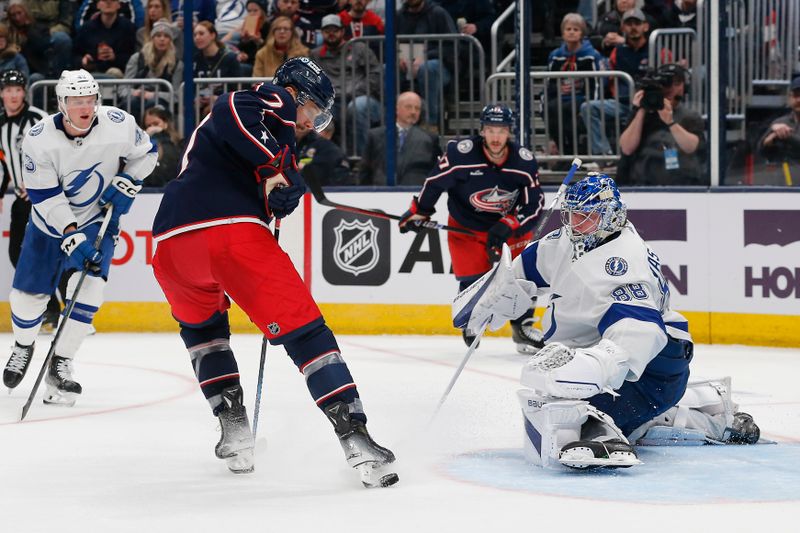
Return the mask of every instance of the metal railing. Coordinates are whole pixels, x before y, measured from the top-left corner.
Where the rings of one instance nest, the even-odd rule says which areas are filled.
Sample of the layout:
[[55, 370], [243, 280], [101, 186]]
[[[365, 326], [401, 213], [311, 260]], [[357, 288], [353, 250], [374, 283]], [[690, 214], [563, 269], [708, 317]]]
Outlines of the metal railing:
[[[404, 72], [398, 60], [396, 93], [407, 90], [419, 93], [423, 100], [422, 121], [428, 116], [429, 122], [441, 135], [456, 136], [475, 133], [478, 129], [478, 118], [473, 112], [463, 110], [458, 103], [465, 102], [484, 102], [485, 54], [480, 42], [472, 36], [456, 34], [422, 34], [418, 35], [396, 35], [396, 41], [400, 56], [407, 61], [408, 67]], [[366, 129], [373, 125], [384, 125], [383, 112], [376, 117], [367, 105], [366, 119], [354, 112], [354, 107], [345, 94], [338, 94], [340, 117], [336, 117], [336, 126], [339, 130], [340, 145], [348, 156], [358, 156], [366, 135]], [[357, 68], [355, 62], [347, 63], [348, 52], [359, 43], [364, 43], [372, 50], [377, 49], [378, 64], [385, 65], [384, 36], [371, 36], [352, 39], [344, 44], [340, 56], [342, 77], [341, 87], [374, 74], [368, 69]], [[414, 60], [424, 61], [428, 59], [430, 50], [449, 72], [449, 83], [445, 83], [442, 75], [434, 76], [428, 68], [423, 73], [413, 77], [410, 67]], [[380, 107], [385, 106], [384, 89], [385, 66], [379, 70], [379, 88], [377, 93], [372, 93], [367, 83], [367, 93], [359, 96], [375, 100]]]
[[[135, 116], [139, 121], [146, 108], [163, 101], [172, 113], [175, 109], [175, 92], [171, 83], [162, 79], [138, 79], [97, 79], [100, 91], [102, 105], [111, 105], [126, 111]], [[58, 109], [53, 107], [56, 101], [50, 91], [54, 93], [58, 80], [42, 80], [32, 83], [28, 89], [28, 101], [39, 107], [47, 113], [55, 113]], [[153, 94], [149, 99], [143, 90], [137, 95], [133, 94], [136, 89], [140, 89], [143, 87]]]
[[[248, 89], [261, 82], [270, 82], [273, 78], [232, 77], [230, 78], [194, 78], [195, 90], [196, 97], [190, 108], [194, 112], [195, 124], [198, 124], [202, 118], [210, 109], [216, 97], [224, 93], [237, 90]], [[183, 97], [185, 81], [179, 88], [179, 96], [178, 107], [181, 118], [186, 113], [187, 107]], [[183, 120], [181, 120], [179, 130], [182, 136], [187, 135], [183, 130]]]
[[[534, 116], [536, 158], [540, 162], [567, 163], [577, 156], [587, 162], [592, 161], [606, 163], [618, 161], [620, 154], [619, 146], [614, 147], [615, 155], [593, 153], [589, 137], [591, 133], [581, 114], [581, 107], [586, 102], [608, 100], [614, 102], [619, 109], [617, 113], [607, 114], [602, 106], [598, 108], [600, 128], [604, 132], [613, 130], [613, 138], [618, 139], [625, 126], [628, 115], [625, 104], [619, 100], [620, 86], [624, 85], [632, 98], [635, 86], [633, 78], [627, 73], [620, 71], [609, 71], [579, 72], [531, 72], [529, 77], [533, 95], [540, 105]], [[516, 78], [514, 73], [493, 73], [486, 81], [486, 91], [492, 100], [513, 106], [516, 90]], [[551, 140], [557, 143], [560, 154], [548, 154], [547, 146]], [[561, 89], [565, 83], [572, 89], [565, 100]], [[563, 153], [564, 146], [572, 146], [572, 153]], [[555, 90], [548, 91], [548, 84], [555, 84]], [[541, 175], [549, 175], [550, 171], [542, 168]], [[584, 145], [588, 149], [582, 152], [579, 148]]]

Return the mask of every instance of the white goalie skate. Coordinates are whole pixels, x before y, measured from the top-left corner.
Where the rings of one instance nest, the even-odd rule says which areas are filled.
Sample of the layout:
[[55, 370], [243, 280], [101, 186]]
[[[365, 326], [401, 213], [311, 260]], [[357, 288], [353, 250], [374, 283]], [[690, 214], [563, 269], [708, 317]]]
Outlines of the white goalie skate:
[[372, 440], [364, 424], [358, 420], [351, 419], [347, 405], [343, 402], [337, 402], [325, 408], [325, 413], [333, 424], [346, 458], [348, 464], [359, 472], [362, 483], [366, 488], [387, 487], [399, 482], [399, 478], [392, 465], [395, 460], [394, 454], [389, 450], [380, 446]]
[[222, 434], [215, 448], [215, 453], [218, 458], [225, 460], [228, 468], [231, 472], [239, 474], [254, 472], [254, 441], [245, 408], [242, 404], [243, 392], [240, 385], [223, 390], [222, 395], [224, 407], [218, 414]]

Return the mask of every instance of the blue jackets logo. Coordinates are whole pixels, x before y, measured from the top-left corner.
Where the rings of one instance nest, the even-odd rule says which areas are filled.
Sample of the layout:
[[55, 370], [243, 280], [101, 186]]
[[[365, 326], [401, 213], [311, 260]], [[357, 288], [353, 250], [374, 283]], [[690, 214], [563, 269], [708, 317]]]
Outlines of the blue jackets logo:
[[471, 205], [478, 211], [491, 212], [499, 213], [504, 215], [511, 211], [515, 204], [520, 191], [507, 191], [496, 186], [494, 188], [481, 190], [472, 194], [469, 199]]
[[390, 232], [389, 221], [335, 211], [329, 211], [322, 219], [323, 236], [322, 241], [323, 275], [328, 282], [334, 285], [381, 285], [388, 280], [390, 272]]

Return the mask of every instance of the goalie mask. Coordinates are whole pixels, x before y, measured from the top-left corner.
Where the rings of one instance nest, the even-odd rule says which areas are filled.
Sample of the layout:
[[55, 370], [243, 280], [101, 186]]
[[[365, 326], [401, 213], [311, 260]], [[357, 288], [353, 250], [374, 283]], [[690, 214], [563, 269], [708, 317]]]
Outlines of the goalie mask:
[[627, 222], [626, 207], [621, 199], [619, 191], [613, 179], [605, 174], [590, 172], [581, 180], [568, 188], [561, 205], [561, 220], [573, 244], [581, 246], [583, 252], [587, 252], [599, 245], [603, 240], [622, 229]]
[[[91, 74], [84, 69], [70, 71], [66, 70], [62, 71], [61, 75], [55, 89], [57, 97], [59, 111], [63, 114], [65, 122], [77, 130], [82, 132], [89, 131], [98, 111], [99, 103], [99, 86]], [[84, 97], [88, 96], [94, 96], [94, 101], [92, 114], [86, 127], [81, 127], [76, 124], [70, 114], [72, 106], [67, 99], [77, 97]]]

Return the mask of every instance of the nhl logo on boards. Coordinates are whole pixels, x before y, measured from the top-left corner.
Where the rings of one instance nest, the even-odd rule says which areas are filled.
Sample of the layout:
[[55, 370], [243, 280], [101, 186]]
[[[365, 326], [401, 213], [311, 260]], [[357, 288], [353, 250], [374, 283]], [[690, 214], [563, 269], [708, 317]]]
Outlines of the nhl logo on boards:
[[324, 278], [333, 285], [382, 285], [389, 279], [390, 269], [390, 230], [389, 221], [330, 210], [322, 219], [322, 269]]
[[625, 274], [628, 270], [628, 265], [625, 259], [620, 257], [614, 256], [608, 259], [605, 265], [605, 269], [608, 274], [612, 276], [621, 276]]
[[371, 220], [364, 222], [354, 220], [349, 222], [342, 220], [334, 230], [335, 235], [334, 260], [339, 268], [356, 276], [372, 269], [377, 263], [380, 257], [380, 252], [377, 245], [377, 236], [379, 231]]
[[279, 325], [275, 322], [271, 322], [273, 323], [268, 324], [267, 328], [271, 335], [277, 335], [279, 334], [281, 329]]

